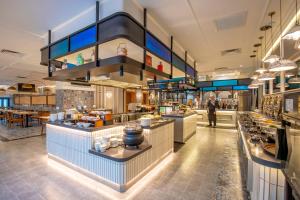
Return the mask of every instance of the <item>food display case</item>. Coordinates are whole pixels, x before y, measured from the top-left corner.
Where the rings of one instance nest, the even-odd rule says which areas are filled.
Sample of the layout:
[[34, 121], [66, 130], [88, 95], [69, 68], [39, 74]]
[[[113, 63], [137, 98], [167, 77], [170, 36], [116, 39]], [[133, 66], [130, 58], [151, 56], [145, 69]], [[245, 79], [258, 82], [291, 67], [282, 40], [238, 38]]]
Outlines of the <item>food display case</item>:
[[291, 117], [291, 116], [283, 114], [283, 121], [285, 125], [286, 128], [288, 149], [288, 155], [286, 164], [284, 169], [283, 172], [285, 174], [287, 181], [287, 185], [288, 191], [287, 193], [288, 199], [300, 199], [300, 118]]
[[266, 116], [271, 118], [275, 120], [281, 120], [282, 118], [282, 109], [283, 95], [281, 94], [273, 94], [271, 95], [265, 95], [262, 100], [262, 113], [266, 115]]

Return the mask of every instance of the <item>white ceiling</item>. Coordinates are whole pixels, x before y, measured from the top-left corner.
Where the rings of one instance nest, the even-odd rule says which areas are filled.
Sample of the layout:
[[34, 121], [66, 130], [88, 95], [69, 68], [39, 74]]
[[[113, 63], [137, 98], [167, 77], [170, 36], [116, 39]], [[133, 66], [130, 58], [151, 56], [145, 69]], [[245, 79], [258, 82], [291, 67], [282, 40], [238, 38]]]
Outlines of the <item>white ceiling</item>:
[[[253, 44], [259, 42], [258, 37], [262, 34], [259, 30], [259, 28], [269, 22], [270, 18], [266, 15], [271, 11], [276, 11], [278, 15], [274, 16], [275, 28], [274, 32], [278, 33], [279, 29], [279, 13], [279, 0], [225, 0], [227, 1], [214, 0], [136, 0], [143, 5], [154, 18], [162, 23], [164, 27], [172, 33], [175, 39], [179, 41], [197, 61], [199, 65], [197, 70], [203, 74], [212, 74], [218, 68], [228, 68], [228, 70], [220, 70], [220, 73], [229, 72], [234, 70], [244, 72], [246, 75], [253, 70], [253, 61], [249, 57], [254, 49]], [[282, 0], [283, 4], [283, 15], [284, 25], [289, 21], [294, 14], [294, 0]], [[220, 51], [237, 48], [241, 48], [241, 53], [222, 56]], [[222, 21], [221, 27], [226, 27], [222, 30], [217, 30], [216, 21]], [[270, 37], [267, 36], [268, 47], [270, 45]], [[244, 25], [243, 20], [246, 16]]]
[[[237, 70], [251, 71], [252, 63], [249, 57], [253, 49], [253, 44], [258, 42], [257, 37], [262, 34], [258, 31], [259, 27], [267, 23], [269, 18], [265, 14], [274, 9], [278, 12], [279, 6], [279, 0], [164, 0], [136, 0], [148, 9], [149, 13], [167, 29], [188, 51], [192, 56], [196, 58], [199, 64], [198, 72], [213, 72], [216, 68], [227, 67], [232, 71]], [[12, 84], [18, 82], [31, 82], [33, 79], [38, 84], [42, 78], [47, 76], [47, 68], [44, 66], [40, 66], [40, 48], [44, 45], [43, 36], [47, 35], [47, 30], [56, 27], [94, 5], [95, 0], [9, 0], [0, 0], [0, 49], [8, 49], [24, 53], [23, 57], [18, 57], [4, 56], [0, 54], [0, 84]], [[284, 15], [284, 19], [290, 19], [293, 15], [291, 11], [294, 0], [283, 0], [284, 4], [283, 8], [284, 12], [289, 14]], [[221, 51], [235, 48], [241, 48], [241, 53], [236, 55], [221, 56]], [[223, 20], [221, 27], [227, 27], [227, 29], [217, 31], [216, 20]], [[17, 79], [16, 76], [26, 76], [28, 79]], [[278, 22], [278, 14], [274, 21]], [[245, 17], [245, 20], [240, 20], [240, 17]], [[278, 26], [274, 31], [278, 33]]]
[[[19, 82], [33, 82], [39, 85], [51, 84], [41, 79], [47, 76], [47, 68], [40, 65], [40, 48], [44, 46], [44, 41], [43, 37], [47, 32], [48, 30], [61, 24], [86, 9], [95, 5], [95, 0], [23, 0], [0, 0], [0, 49], [7, 49], [24, 53], [23, 58], [0, 54], [0, 85], [10, 85]], [[15, 76], [26, 76], [26, 79], [19, 79]]]

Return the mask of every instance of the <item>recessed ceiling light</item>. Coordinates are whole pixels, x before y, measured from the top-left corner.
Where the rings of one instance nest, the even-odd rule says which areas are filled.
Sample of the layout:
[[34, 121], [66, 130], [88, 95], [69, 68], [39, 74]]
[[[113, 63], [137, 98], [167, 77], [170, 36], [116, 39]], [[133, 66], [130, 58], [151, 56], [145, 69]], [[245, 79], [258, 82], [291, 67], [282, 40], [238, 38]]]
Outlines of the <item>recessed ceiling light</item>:
[[16, 78], [23, 79], [27, 78], [28, 77], [22, 76], [16, 76]]

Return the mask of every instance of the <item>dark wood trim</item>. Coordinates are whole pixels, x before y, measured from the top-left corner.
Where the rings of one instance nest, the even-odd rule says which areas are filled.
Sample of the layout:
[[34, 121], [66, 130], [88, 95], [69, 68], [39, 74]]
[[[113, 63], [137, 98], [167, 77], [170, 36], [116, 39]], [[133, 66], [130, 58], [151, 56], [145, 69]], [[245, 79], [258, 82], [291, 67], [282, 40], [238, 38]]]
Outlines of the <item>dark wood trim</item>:
[[[51, 51], [49, 47], [48, 52], [48, 77], [52, 77], [51, 64], [51, 60], [50, 59], [51, 55]], [[51, 30], [48, 30], [48, 45], [52, 44], [51, 43]]]
[[170, 43], [171, 47], [171, 64], [170, 62], [171, 66], [171, 79], [173, 76], [173, 36], [171, 36], [171, 45]]
[[[99, 61], [98, 63], [99, 55], [99, 44], [98, 46], [99, 38], [99, 25], [100, 24], [96, 23], [96, 42], [97, 44], [95, 46], [95, 50], [94, 54], [95, 53], [94, 57], [95, 61], [95, 66], [98, 67], [99, 67]], [[96, 1], [96, 22], [99, 21], [99, 11], [100, 13], [99, 5], [99, 1]]]
[[185, 82], [187, 78], [187, 51], [185, 51], [185, 62], [184, 60], [185, 64]]

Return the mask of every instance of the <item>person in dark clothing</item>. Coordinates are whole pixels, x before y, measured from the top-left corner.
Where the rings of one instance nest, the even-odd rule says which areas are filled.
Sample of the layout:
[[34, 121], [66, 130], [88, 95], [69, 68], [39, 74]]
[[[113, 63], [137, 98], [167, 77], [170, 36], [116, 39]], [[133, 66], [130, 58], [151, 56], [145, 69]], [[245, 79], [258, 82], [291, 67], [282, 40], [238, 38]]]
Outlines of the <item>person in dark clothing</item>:
[[209, 99], [209, 100], [207, 104], [207, 109], [209, 122], [209, 126], [212, 126], [212, 121], [215, 128], [216, 126], [216, 108], [220, 108], [219, 107], [218, 101], [214, 98], [216, 97], [212, 96]]

